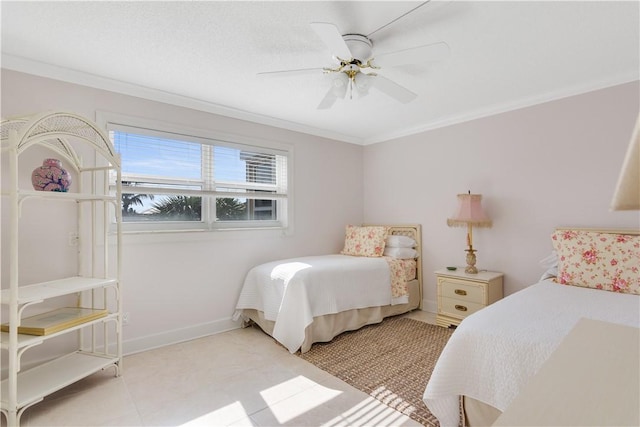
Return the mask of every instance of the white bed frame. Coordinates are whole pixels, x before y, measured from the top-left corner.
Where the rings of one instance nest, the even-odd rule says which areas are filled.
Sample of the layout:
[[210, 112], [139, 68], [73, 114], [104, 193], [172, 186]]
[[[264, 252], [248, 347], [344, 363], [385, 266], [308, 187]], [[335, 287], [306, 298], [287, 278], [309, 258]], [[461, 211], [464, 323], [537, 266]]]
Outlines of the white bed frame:
[[[355, 330], [367, 325], [381, 322], [384, 318], [405, 313], [422, 307], [423, 284], [422, 279], [422, 248], [421, 225], [381, 225], [389, 228], [389, 235], [401, 235], [413, 238], [417, 243], [416, 250], [418, 254], [416, 261], [416, 278], [408, 282], [409, 294], [409, 303], [350, 310], [344, 312], [315, 317], [313, 321], [305, 330], [305, 338], [300, 351], [304, 353], [310, 349], [312, 344], [316, 342], [328, 342], [341, 333], [346, 331]], [[256, 324], [269, 335], [273, 334], [275, 322], [265, 319], [263, 312], [252, 309], [244, 309], [242, 313], [243, 318], [251, 320], [243, 322], [243, 327]], [[370, 227], [375, 224], [365, 224]]]

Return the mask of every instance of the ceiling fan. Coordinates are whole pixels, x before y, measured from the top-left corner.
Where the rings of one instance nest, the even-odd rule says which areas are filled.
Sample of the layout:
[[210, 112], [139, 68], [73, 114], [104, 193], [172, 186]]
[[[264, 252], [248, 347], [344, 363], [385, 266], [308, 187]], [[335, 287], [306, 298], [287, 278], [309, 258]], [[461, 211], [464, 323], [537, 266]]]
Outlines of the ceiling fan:
[[394, 67], [440, 60], [447, 57], [450, 51], [449, 47], [445, 42], [441, 42], [375, 55], [373, 51], [373, 43], [370, 38], [372, 34], [384, 28], [429, 2], [425, 2], [367, 35], [357, 34], [342, 34], [335, 24], [323, 22], [314, 22], [310, 24], [312, 28], [331, 52], [336, 63], [333, 67], [299, 69], [258, 73], [259, 76], [289, 76], [322, 72], [335, 76], [317, 109], [328, 109], [339, 99], [366, 96], [371, 87], [402, 103], [407, 103], [416, 98], [417, 94], [395, 82], [379, 74], [378, 70], [388, 67]]

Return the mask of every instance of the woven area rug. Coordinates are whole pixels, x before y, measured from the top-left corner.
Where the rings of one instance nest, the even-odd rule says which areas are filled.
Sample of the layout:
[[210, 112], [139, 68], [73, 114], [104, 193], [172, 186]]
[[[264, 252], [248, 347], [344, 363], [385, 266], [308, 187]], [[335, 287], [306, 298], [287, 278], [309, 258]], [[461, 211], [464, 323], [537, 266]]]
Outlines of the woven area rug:
[[297, 355], [360, 390], [413, 419], [425, 426], [439, 426], [437, 419], [431, 414], [422, 399], [425, 388], [438, 358], [453, 331], [442, 327], [403, 317], [387, 318], [380, 324], [366, 326], [356, 331], [346, 332], [336, 337], [330, 343], [315, 343], [307, 353]]

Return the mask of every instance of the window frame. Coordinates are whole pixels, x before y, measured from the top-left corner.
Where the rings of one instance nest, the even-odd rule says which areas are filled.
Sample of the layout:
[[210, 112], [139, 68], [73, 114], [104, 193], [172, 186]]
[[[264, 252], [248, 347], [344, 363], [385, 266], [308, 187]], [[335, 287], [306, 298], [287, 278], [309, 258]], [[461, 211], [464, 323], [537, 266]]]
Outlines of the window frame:
[[[202, 162], [212, 159], [213, 147], [217, 146], [256, 151], [262, 153], [270, 153], [284, 156], [287, 162], [285, 176], [287, 192], [282, 195], [268, 197], [276, 202], [277, 220], [233, 220], [217, 221], [214, 216], [216, 199], [225, 196], [224, 192], [212, 191], [210, 186], [215, 181], [189, 180], [195, 185], [202, 185], [203, 190], [172, 191], [172, 194], [202, 196], [202, 213], [200, 221], [181, 221], [177, 220], [122, 222], [122, 232], [129, 233], [197, 231], [264, 230], [276, 230], [289, 234], [293, 228], [293, 162], [294, 152], [292, 144], [265, 139], [258, 139], [240, 135], [179, 125], [151, 119], [99, 111], [95, 113], [97, 123], [109, 133], [114, 130], [153, 137], [178, 140], [212, 147], [203, 157]], [[217, 186], [242, 190], [249, 187], [256, 188], [255, 184], [243, 185], [236, 182], [218, 181]], [[160, 181], [167, 183], [185, 184], [188, 180], [173, 179], [168, 177]], [[258, 187], [264, 185], [266, 189], [274, 185], [256, 183]], [[122, 194], [129, 194], [129, 188], [123, 187]], [[230, 194], [238, 198], [238, 193], [232, 192]], [[122, 181], [127, 181], [125, 173]], [[159, 191], [155, 194], [168, 194]], [[115, 224], [115, 215], [111, 221]]]

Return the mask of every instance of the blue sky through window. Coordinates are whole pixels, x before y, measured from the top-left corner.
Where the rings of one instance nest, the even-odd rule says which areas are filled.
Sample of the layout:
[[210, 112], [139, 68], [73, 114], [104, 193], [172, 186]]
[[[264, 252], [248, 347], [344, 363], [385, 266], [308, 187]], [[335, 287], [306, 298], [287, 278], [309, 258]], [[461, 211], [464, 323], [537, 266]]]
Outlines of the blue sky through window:
[[[171, 178], [201, 180], [202, 176], [201, 166], [202, 162], [202, 145], [197, 143], [118, 132], [114, 132], [114, 144], [122, 159], [122, 174], [150, 175]], [[223, 181], [245, 181], [246, 162], [240, 159], [241, 150], [227, 147], [214, 146], [214, 155], [217, 159], [217, 167], [215, 171], [215, 179]]]
[[[121, 155], [123, 175], [159, 177], [171, 179], [200, 181], [204, 179], [202, 168], [203, 145], [198, 143], [115, 131], [113, 135], [115, 148]], [[241, 149], [219, 146], [214, 146], [214, 157], [216, 158], [215, 181], [246, 181], [246, 162], [240, 158]], [[143, 206], [132, 206], [136, 212], [144, 212], [150, 209], [155, 204], [162, 201], [166, 196], [156, 195], [153, 200], [143, 199]], [[140, 189], [138, 193], [144, 193], [144, 189]]]

